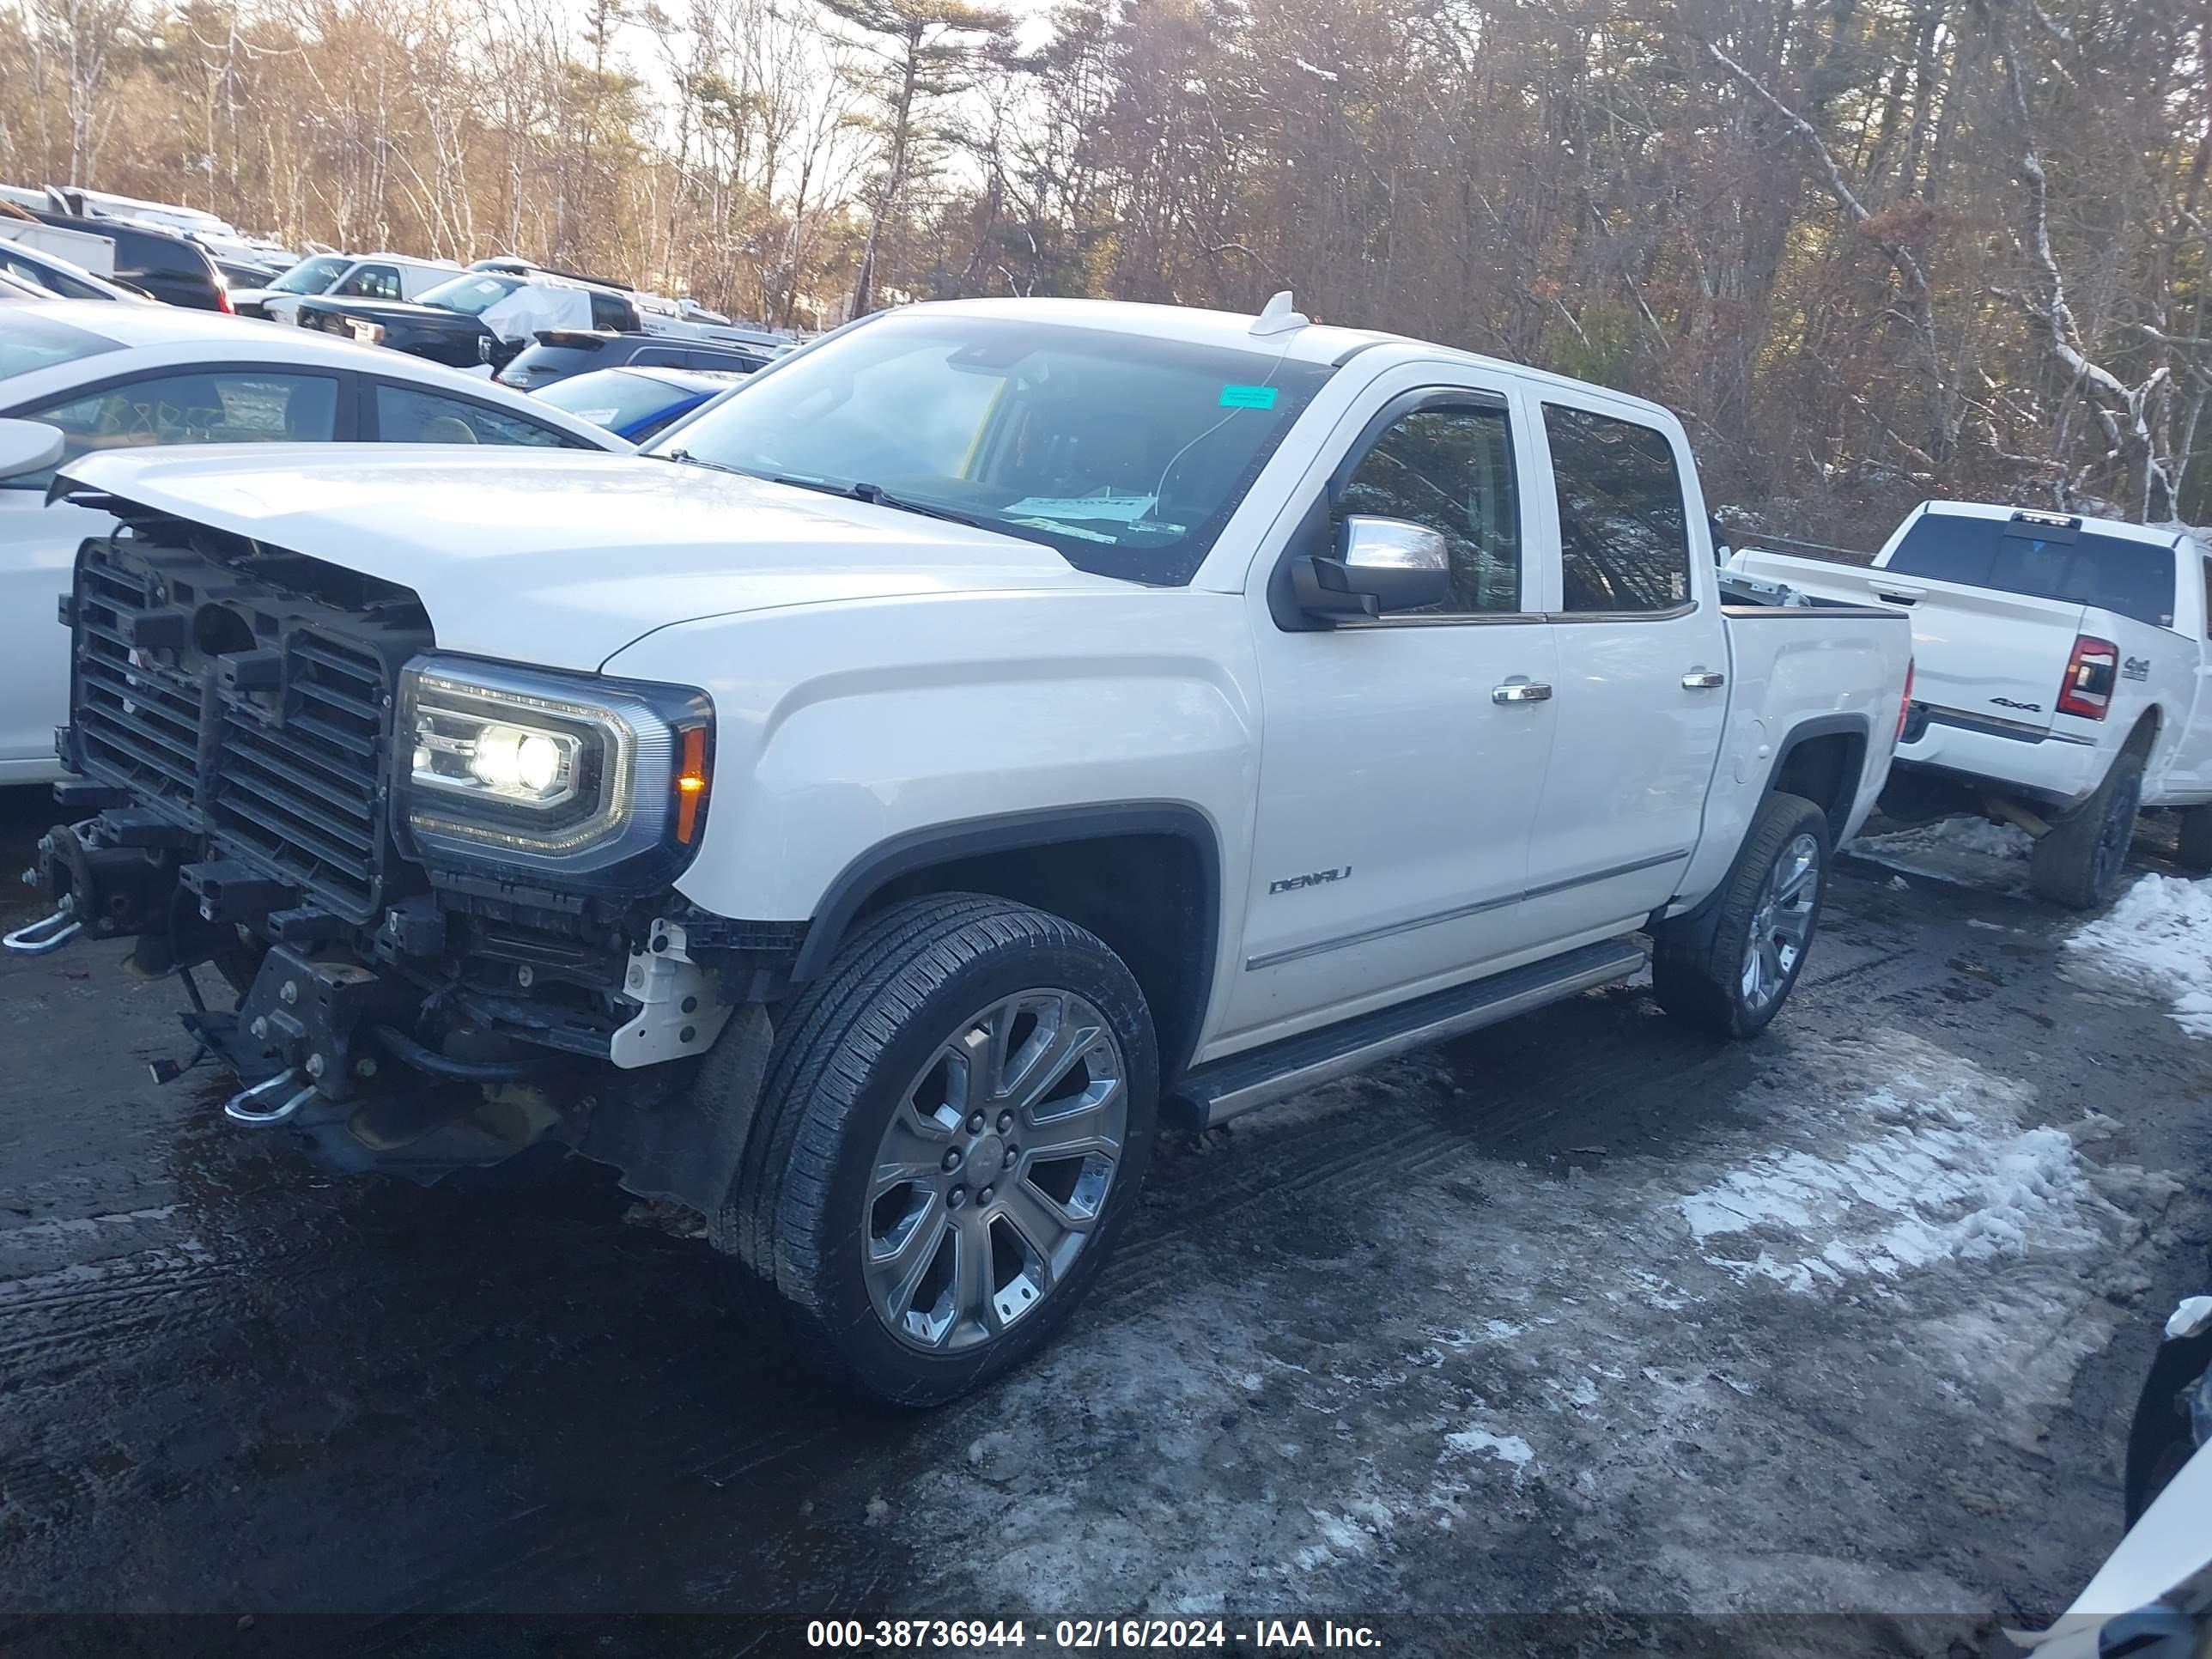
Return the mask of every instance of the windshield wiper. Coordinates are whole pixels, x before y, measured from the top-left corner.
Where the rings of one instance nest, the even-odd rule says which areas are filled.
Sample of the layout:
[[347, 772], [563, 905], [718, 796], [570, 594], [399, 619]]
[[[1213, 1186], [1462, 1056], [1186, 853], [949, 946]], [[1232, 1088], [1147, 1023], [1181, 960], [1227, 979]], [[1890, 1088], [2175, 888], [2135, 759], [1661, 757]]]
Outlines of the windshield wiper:
[[774, 477], [773, 482], [978, 528], [998, 528], [984, 520], [954, 510], [892, 494], [873, 483], [862, 482], [845, 484], [797, 474]]
[[742, 476], [759, 476], [745, 473], [743, 469], [708, 460], [684, 448], [679, 448], [669, 451], [651, 453], [655, 458]]

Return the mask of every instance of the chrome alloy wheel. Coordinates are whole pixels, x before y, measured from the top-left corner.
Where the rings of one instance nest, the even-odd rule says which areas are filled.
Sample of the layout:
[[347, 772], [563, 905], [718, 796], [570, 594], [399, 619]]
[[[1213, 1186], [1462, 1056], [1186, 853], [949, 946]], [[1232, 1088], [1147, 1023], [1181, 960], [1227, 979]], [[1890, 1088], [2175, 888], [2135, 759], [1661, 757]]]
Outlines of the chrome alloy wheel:
[[1747, 1006], [1753, 1012], [1765, 1011], [1786, 988], [1809, 940], [1821, 880], [1820, 848], [1814, 835], [1802, 833], [1790, 841], [1770, 868], [1755, 909], [1741, 969], [1741, 990]]
[[1127, 1065], [1109, 1023], [1091, 1003], [1068, 991], [1033, 988], [994, 1002], [961, 1023], [901, 1097], [875, 1155], [862, 1216], [865, 1278], [877, 1316], [902, 1342], [929, 1352], [954, 1352], [994, 1339], [1041, 1304], [1087, 1244], [1120, 1164], [1127, 1118]]

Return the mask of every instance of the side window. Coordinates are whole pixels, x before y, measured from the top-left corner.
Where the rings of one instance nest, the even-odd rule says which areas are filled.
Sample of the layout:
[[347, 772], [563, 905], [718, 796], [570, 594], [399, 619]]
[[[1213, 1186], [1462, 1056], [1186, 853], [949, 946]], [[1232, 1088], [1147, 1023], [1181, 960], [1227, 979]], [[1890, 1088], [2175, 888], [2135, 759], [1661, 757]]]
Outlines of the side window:
[[623, 331], [636, 328], [638, 324], [629, 303], [616, 296], [591, 291], [589, 300], [592, 328]]
[[501, 410], [469, 401], [381, 383], [375, 386], [375, 411], [378, 436], [386, 442], [588, 447], [582, 441]]
[[1564, 609], [1570, 612], [1645, 612], [1670, 611], [1690, 602], [1690, 551], [1680, 482], [1672, 447], [1665, 434], [1638, 423], [1573, 408], [1547, 404], [1544, 412], [1554, 473], [1560, 521]]
[[65, 434], [69, 460], [98, 450], [175, 444], [331, 441], [335, 435], [338, 382], [334, 377], [248, 369], [193, 371], [138, 379], [19, 413], [58, 427]]
[[1336, 515], [1364, 514], [1407, 520], [1439, 531], [1449, 544], [1452, 568], [1452, 597], [1427, 614], [1513, 613], [1520, 608], [1521, 544], [1516, 488], [1508, 414], [1503, 408], [1466, 406], [1418, 410], [1395, 420], [1376, 438], [1359, 462], [1336, 504]]
[[388, 265], [367, 265], [359, 268], [344, 279], [333, 292], [338, 295], [381, 300], [398, 300], [401, 296], [400, 281], [397, 270]]
[[629, 361], [632, 366], [672, 368], [683, 366], [683, 360], [686, 354], [672, 349], [648, 347], [638, 349]]

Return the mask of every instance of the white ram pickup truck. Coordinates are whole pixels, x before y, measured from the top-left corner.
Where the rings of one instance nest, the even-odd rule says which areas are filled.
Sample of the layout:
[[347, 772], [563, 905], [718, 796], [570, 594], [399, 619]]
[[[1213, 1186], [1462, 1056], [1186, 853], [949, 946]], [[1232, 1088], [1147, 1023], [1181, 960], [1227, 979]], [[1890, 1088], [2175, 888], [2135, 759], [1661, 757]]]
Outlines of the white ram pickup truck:
[[1913, 619], [1917, 686], [1897, 759], [1899, 772], [1961, 782], [1988, 812], [2019, 823], [2035, 837], [2030, 883], [2039, 897], [2074, 908], [2101, 907], [2117, 895], [2139, 808], [2181, 808], [2180, 861], [2199, 871], [2212, 869], [2212, 562], [2188, 534], [2125, 523], [1954, 501], [1929, 501], [1906, 517], [1868, 569], [1746, 549], [1730, 561], [1738, 573], [1834, 601], [1890, 608]]
[[558, 1140], [705, 1214], [714, 1241], [781, 1296], [799, 1347], [859, 1389], [909, 1404], [943, 1401], [1035, 1349], [1085, 1291], [1132, 1211], [1159, 1122], [1208, 1123], [1383, 1058], [1637, 973], [1652, 940], [1661, 1004], [1717, 1033], [1747, 1036], [1771, 1019], [1805, 963], [1832, 857], [1881, 790], [1902, 714], [1911, 629], [1892, 611], [1729, 604], [1682, 426], [1663, 410], [1610, 392], [1407, 339], [1307, 325], [1282, 296], [1261, 317], [1074, 301], [923, 305], [867, 319], [793, 353], [639, 456], [404, 450], [106, 454], [65, 466], [58, 489], [122, 520], [79, 554], [64, 817], [43, 853], [58, 907], [11, 945], [131, 934], [141, 972], [212, 965], [239, 993], [235, 1009], [195, 1006], [187, 1024], [247, 1085], [222, 1109], [240, 1124], [285, 1127], [337, 1166], [432, 1175]]

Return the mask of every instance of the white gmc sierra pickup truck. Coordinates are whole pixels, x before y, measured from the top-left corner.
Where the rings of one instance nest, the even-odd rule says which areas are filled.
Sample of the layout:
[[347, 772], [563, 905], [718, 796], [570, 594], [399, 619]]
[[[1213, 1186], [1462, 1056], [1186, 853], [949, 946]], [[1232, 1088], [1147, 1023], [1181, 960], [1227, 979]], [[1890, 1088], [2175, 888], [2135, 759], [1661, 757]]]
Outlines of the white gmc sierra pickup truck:
[[211, 964], [238, 990], [235, 1009], [195, 1006], [186, 1024], [247, 1085], [223, 1109], [240, 1124], [286, 1126], [337, 1165], [432, 1175], [556, 1139], [703, 1212], [713, 1239], [781, 1297], [800, 1348], [859, 1388], [910, 1404], [944, 1400], [1032, 1351], [1084, 1294], [1129, 1215], [1162, 1115], [1199, 1124], [1638, 970], [1652, 939], [1657, 999], [1714, 1032], [1747, 1036], [1771, 1019], [1805, 962], [1834, 845], [1856, 828], [1884, 781], [1908, 679], [1910, 627], [1893, 612], [1730, 604], [1682, 428], [1662, 409], [1606, 391], [1406, 339], [1308, 325], [1282, 297], [1254, 317], [1082, 301], [956, 302], [872, 316], [782, 360], [639, 456], [332, 450], [93, 457], [65, 468], [56, 490], [119, 515], [121, 529], [84, 544], [64, 614], [75, 633], [64, 817], [42, 854], [58, 904], [12, 947], [127, 934], [141, 972]]
[[2117, 895], [2139, 808], [2181, 808], [2180, 862], [2212, 871], [2212, 562], [2190, 536], [2172, 530], [1973, 503], [1929, 501], [1906, 517], [1868, 568], [1746, 549], [1730, 561], [1738, 573], [1834, 601], [1887, 607], [1913, 620], [1917, 688], [1897, 759], [1899, 773], [1959, 782], [1984, 810], [2017, 823], [2035, 836], [2030, 884], [2041, 898], [2075, 908], [2100, 907]]

